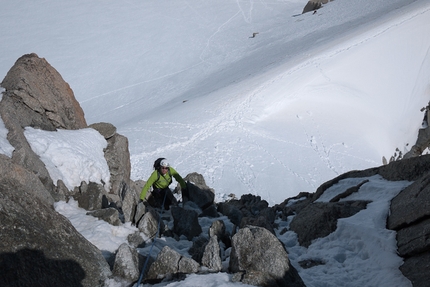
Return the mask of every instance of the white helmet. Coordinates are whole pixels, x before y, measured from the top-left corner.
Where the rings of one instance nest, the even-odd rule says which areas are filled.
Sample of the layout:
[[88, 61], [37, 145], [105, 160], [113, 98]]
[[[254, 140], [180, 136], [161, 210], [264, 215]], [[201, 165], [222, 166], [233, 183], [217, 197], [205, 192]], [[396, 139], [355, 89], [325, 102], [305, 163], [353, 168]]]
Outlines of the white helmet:
[[165, 159], [163, 159], [160, 163], [160, 167], [169, 167], [170, 166], [167, 160]]

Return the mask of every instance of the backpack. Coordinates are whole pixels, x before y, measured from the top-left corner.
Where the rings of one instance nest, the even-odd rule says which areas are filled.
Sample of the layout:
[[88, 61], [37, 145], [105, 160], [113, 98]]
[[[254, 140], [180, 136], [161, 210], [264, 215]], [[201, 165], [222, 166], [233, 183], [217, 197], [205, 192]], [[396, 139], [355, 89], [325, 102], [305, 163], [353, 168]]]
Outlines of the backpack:
[[160, 158], [156, 159], [153, 166], [155, 170], [159, 170], [160, 168], [160, 164], [163, 159], [166, 159], [164, 158]]

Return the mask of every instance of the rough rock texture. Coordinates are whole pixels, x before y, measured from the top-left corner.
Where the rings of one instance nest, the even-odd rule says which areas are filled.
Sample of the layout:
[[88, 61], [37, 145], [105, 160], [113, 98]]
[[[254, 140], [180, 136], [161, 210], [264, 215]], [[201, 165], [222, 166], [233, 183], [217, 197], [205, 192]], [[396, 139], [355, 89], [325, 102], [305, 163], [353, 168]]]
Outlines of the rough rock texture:
[[139, 255], [136, 249], [132, 248], [125, 243], [124, 243], [119, 246], [115, 259], [114, 267], [112, 271], [113, 275], [124, 279], [130, 282], [133, 282], [138, 280], [140, 273], [140, 271], [143, 265], [143, 258], [139, 261]]
[[[160, 216], [155, 209], [151, 208], [148, 208], [142, 219], [140, 221], [138, 225], [138, 229], [147, 237], [149, 238], [153, 238], [157, 236], [158, 226], [159, 224], [160, 234], [164, 231], [165, 227], [164, 223], [161, 219]], [[158, 221], [161, 220], [160, 222]]]
[[[87, 127], [83, 111], [79, 104], [75, 98], [72, 90], [57, 71], [44, 59], [39, 57], [34, 53], [21, 56], [9, 71], [0, 85], [6, 89], [6, 98], [10, 98], [11, 103], [14, 108], [9, 114], [20, 123], [22, 127], [29, 126], [46, 130], [56, 130], [57, 128], [68, 129], [78, 129]], [[38, 117], [33, 114], [37, 113]]]
[[121, 225], [121, 222], [119, 218], [119, 214], [117, 209], [111, 207], [109, 208], [95, 210], [87, 212], [87, 215], [90, 215], [105, 221], [112, 225], [117, 226]]
[[[111, 274], [109, 266], [98, 249], [77, 232], [68, 220], [56, 212], [53, 207], [53, 199], [43, 185], [33, 173], [14, 163], [6, 156], [0, 155], [0, 190], [1, 194], [0, 207], [0, 286], [43, 286], [42, 282], [46, 282], [46, 286], [89, 286], [102, 286], [105, 279]], [[69, 285], [72, 281], [76, 285]]]
[[0, 103], [0, 114], [8, 131], [8, 140], [15, 149], [12, 157], [13, 161], [34, 172], [52, 195], [56, 196], [55, 187], [44, 165], [38, 157], [31, 149], [23, 133], [24, 127], [30, 127], [53, 131], [58, 128], [67, 129], [79, 129], [87, 126], [82, 110], [75, 98], [73, 92], [57, 71], [44, 59], [39, 57], [35, 54], [28, 54], [19, 58], [3, 80], [1, 85], [6, 90]]
[[111, 177], [111, 190], [110, 192], [118, 195], [123, 198], [124, 197], [123, 193], [125, 188], [130, 188], [130, 176], [131, 170], [130, 155], [128, 147], [128, 139], [122, 135], [116, 134], [107, 140], [108, 145], [105, 151], [105, 157], [108, 164]]
[[[430, 172], [423, 169], [424, 173], [421, 177], [398, 194], [392, 201], [390, 210], [390, 214], [387, 221], [388, 228], [392, 229], [397, 231], [397, 242], [399, 255], [405, 258], [405, 261], [401, 268], [402, 273], [413, 283], [413, 286], [427, 286], [430, 275], [430, 184]], [[424, 156], [417, 158], [413, 158], [418, 164], [418, 166], [422, 166], [422, 160]], [[403, 160], [400, 162], [405, 162], [410, 160]]]
[[183, 192], [182, 197], [183, 195], [183, 201], [185, 202], [189, 200], [194, 202], [199, 208], [203, 210], [214, 204], [214, 200], [215, 196], [214, 192], [211, 189], [207, 188], [202, 188], [197, 185], [187, 182], [187, 193]]
[[316, 202], [307, 206], [294, 217], [290, 225], [290, 229], [297, 233], [299, 243], [303, 246], [308, 247], [312, 242], [312, 240], [329, 235], [331, 233], [337, 229], [337, 220], [340, 218], [350, 217], [366, 207], [369, 202], [363, 201], [344, 201], [342, 202], [329, 203], [321, 202]]
[[139, 195], [137, 191], [133, 187], [133, 185], [128, 185], [124, 182], [123, 181], [124, 184], [122, 188], [121, 200], [122, 204], [121, 206], [125, 222], [132, 222], [134, 219], [137, 209], [136, 211], [136, 206], [139, 202]]
[[87, 210], [95, 210], [102, 209], [102, 200], [106, 192], [103, 186], [99, 184], [92, 182], [88, 183], [82, 182], [80, 188], [75, 188], [76, 191], [73, 195], [74, 199], [78, 201], [79, 206]]
[[261, 196], [255, 196], [250, 194], [246, 194], [241, 196], [239, 200], [236, 199], [218, 204], [218, 211], [223, 214], [228, 216], [229, 219], [236, 225], [241, 228], [247, 225], [251, 225], [263, 227], [269, 230], [274, 233], [273, 225], [276, 217], [276, 209], [268, 207], [267, 201], [261, 200]]
[[180, 274], [186, 274], [197, 273], [199, 265], [197, 262], [190, 258], [184, 257], [169, 247], [165, 246], [158, 255], [157, 258], [153, 264], [152, 263], [146, 277], [148, 280], [155, 279], [160, 280], [167, 277]]
[[[264, 228], [252, 226], [248, 226], [241, 229], [232, 237], [232, 248], [230, 258], [229, 267], [230, 271], [236, 273], [241, 272], [248, 275], [244, 277], [241, 281], [247, 284], [262, 286], [305, 286], [302, 280], [294, 268], [289, 261], [288, 255], [281, 242], [270, 232]], [[254, 274], [251, 278], [249, 274]]]
[[174, 220], [174, 226], [173, 230], [178, 236], [182, 235], [186, 236], [188, 240], [192, 240], [195, 237], [201, 235], [202, 229], [198, 221], [198, 215], [196, 211], [192, 210], [188, 210], [177, 207], [172, 207], [171, 210], [172, 216]]
[[221, 271], [222, 267], [222, 263], [220, 253], [220, 247], [218, 243], [218, 239], [217, 236], [213, 236], [211, 237], [210, 237], [209, 241], [204, 250], [201, 263], [209, 269], [209, 271], [213, 272], [217, 272]]

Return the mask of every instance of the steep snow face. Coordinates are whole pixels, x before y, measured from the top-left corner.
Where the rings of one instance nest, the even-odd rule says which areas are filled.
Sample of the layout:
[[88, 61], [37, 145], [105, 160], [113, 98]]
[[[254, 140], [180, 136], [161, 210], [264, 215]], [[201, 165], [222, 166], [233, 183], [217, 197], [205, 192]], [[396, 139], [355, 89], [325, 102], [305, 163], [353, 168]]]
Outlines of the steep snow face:
[[129, 1], [125, 3], [109, 0], [103, 2], [78, 0], [70, 3], [57, 3], [53, 1], [34, 1], [25, 5], [12, 1], [3, 4], [0, 15], [5, 27], [0, 33], [3, 40], [0, 44], [0, 79], [4, 76], [15, 60], [23, 54], [33, 52], [47, 59], [72, 87], [85, 112], [88, 124], [103, 121], [112, 123], [129, 139], [133, 179], [146, 179], [152, 171], [152, 163], [156, 157], [166, 157], [183, 176], [192, 171], [201, 173], [222, 199], [225, 194], [258, 194], [273, 204], [302, 191], [313, 192], [323, 182], [345, 171], [381, 165], [383, 156], [389, 158], [398, 147], [403, 153], [413, 144], [423, 116], [419, 109], [427, 104], [429, 96], [429, 38], [429, 5], [425, 0], [393, 0], [388, 4], [382, 0], [332, 1], [316, 12], [300, 15], [305, 3], [296, 0], [245, 2], [228, 1]]

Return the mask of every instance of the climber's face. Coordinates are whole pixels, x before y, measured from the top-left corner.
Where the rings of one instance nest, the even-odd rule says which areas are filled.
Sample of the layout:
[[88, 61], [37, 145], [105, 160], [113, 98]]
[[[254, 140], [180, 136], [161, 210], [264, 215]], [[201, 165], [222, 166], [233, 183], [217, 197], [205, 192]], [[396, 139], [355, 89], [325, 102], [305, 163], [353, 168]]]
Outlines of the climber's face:
[[164, 176], [168, 171], [168, 167], [161, 167], [161, 172]]

